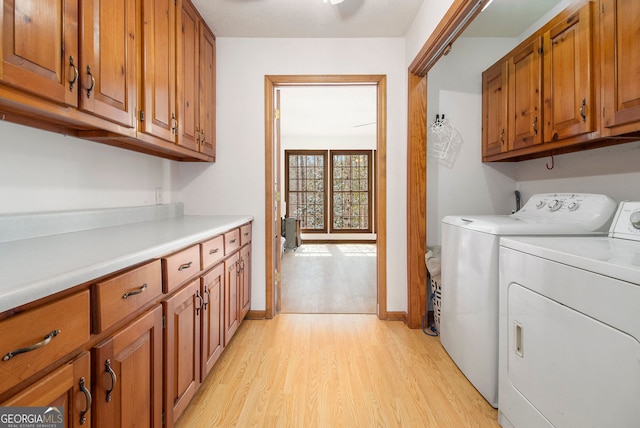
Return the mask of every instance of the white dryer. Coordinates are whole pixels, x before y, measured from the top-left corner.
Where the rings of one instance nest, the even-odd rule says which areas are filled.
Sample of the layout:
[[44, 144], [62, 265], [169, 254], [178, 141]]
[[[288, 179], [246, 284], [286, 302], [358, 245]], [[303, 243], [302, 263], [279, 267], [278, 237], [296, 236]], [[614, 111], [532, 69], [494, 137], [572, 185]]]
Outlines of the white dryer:
[[501, 236], [526, 235], [585, 235], [606, 234], [616, 208], [616, 202], [603, 194], [538, 194], [531, 197], [521, 210], [511, 215], [475, 216], [446, 216], [442, 222], [442, 238], [441, 279], [442, 283], [440, 333], [441, 343], [453, 360], [469, 380], [491, 405], [497, 408], [498, 400], [498, 272], [499, 240]]
[[502, 238], [500, 251], [499, 384], [499, 421], [502, 426], [522, 428], [533, 427], [640, 427], [640, 270], [640, 202], [622, 202], [619, 207], [608, 237], [532, 237]]

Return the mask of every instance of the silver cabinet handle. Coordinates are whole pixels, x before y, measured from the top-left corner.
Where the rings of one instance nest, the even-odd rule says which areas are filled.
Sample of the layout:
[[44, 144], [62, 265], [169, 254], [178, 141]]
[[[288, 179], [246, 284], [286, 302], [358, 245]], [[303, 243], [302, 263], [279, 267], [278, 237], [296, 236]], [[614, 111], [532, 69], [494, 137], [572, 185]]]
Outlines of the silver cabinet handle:
[[142, 293], [147, 288], [147, 284], [146, 283], [137, 289], [130, 291], [126, 292], [122, 297], [122, 299], [127, 299], [128, 297]]
[[215, 249], [210, 250], [209, 254], [211, 255], [216, 253], [219, 252], [219, 248], [215, 248]]
[[2, 361], [7, 361], [20, 354], [29, 352], [40, 348], [46, 345], [55, 337], [62, 331], [59, 330], [53, 330], [52, 332], [45, 336], [43, 340], [39, 342], [29, 346], [22, 348], [16, 350], [8, 353], [3, 357]]
[[178, 271], [181, 271], [190, 268], [192, 266], [192, 262], [190, 260], [190, 262], [183, 264], [179, 266]]

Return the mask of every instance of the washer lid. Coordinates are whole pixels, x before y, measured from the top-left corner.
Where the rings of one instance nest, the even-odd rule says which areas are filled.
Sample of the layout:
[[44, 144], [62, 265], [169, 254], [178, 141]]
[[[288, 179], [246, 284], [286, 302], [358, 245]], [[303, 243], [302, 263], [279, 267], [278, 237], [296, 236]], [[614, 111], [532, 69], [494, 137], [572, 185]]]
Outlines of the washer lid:
[[595, 236], [591, 237], [584, 236], [558, 237], [518, 237], [500, 238], [501, 247], [510, 248], [528, 254], [588, 271], [629, 282], [636, 285], [640, 285], [640, 242], [622, 239]]
[[484, 233], [496, 235], [592, 235], [604, 234], [608, 231], [606, 227], [593, 230], [592, 225], [576, 222], [562, 218], [517, 217], [513, 215], [473, 215], [469, 216], [447, 216], [442, 221], [443, 223]]

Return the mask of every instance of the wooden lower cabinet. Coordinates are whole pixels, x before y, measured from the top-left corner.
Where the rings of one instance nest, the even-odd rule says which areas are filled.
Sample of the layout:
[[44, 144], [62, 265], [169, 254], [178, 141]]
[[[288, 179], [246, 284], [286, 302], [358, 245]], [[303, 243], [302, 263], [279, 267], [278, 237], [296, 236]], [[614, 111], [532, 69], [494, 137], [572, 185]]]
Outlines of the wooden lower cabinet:
[[94, 427], [131, 427], [135, 426], [160, 428], [162, 424], [162, 312], [161, 306], [156, 306], [98, 345], [93, 348], [93, 411]]
[[[30, 406], [49, 407], [62, 407], [64, 412], [64, 422], [64, 426], [68, 428], [85, 427], [91, 427], [91, 404], [90, 381], [91, 377], [90, 360], [90, 354], [85, 352], [75, 359], [59, 368], [6, 401], [0, 404], [1, 407], [16, 406], [26, 407]], [[53, 413], [53, 423], [57, 421], [58, 414]]]
[[225, 275], [224, 264], [220, 263], [201, 278], [201, 293], [205, 299], [205, 303], [202, 314], [201, 321], [201, 334], [202, 338], [201, 347], [201, 379], [204, 379], [211, 370], [223, 351], [224, 347], [224, 281]]
[[196, 279], [188, 284], [162, 303], [165, 317], [165, 369], [164, 378], [165, 384], [164, 401], [166, 426], [172, 426], [187, 406], [194, 395], [200, 383], [200, 318], [204, 303], [200, 290], [200, 282]]
[[239, 326], [240, 321], [238, 300], [239, 296], [239, 288], [240, 262], [239, 264], [240, 257], [238, 251], [224, 261], [225, 269], [225, 293], [224, 328], [225, 332], [224, 337], [225, 346], [227, 346]]
[[240, 296], [239, 300], [240, 312], [239, 317], [240, 323], [245, 317], [250, 310], [251, 302], [251, 245], [245, 245], [240, 252], [240, 266], [239, 289]]

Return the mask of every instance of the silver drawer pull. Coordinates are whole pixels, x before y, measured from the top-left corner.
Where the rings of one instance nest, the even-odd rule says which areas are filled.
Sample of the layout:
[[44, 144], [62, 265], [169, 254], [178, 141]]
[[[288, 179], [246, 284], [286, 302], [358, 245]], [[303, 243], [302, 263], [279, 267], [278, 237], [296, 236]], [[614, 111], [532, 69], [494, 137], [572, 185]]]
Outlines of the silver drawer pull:
[[147, 284], [146, 283], [139, 287], [139, 288], [125, 293], [122, 297], [122, 299], [127, 299], [128, 297], [142, 293], [147, 288]]
[[249, 236], [249, 232], [245, 232], [244, 235], [245, 236]]
[[62, 331], [59, 330], [55, 330], [45, 336], [43, 340], [30, 346], [18, 349], [12, 352], [7, 353], [2, 360], [7, 361], [13, 358], [14, 356], [32, 351], [42, 347], [46, 345], [56, 336]]
[[190, 268], [192, 266], [192, 262], [188, 262], [188, 263], [183, 264], [177, 269], [180, 271]]
[[230, 242], [230, 244], [232, 244], [236, 242], [238, 240], [236, 239], [232, 239]]
[[216, 253], [219, 252], [219, 248], [215, 248], [215, 249], [210, 250], [209, 254], [211, 255]]
[[111, 401], [112, 397], [112, 393], [116, 386], [117, 378], [117, 377], [114, 371], [111, 366], [111, 362], [109, 358], [105, 362], [105, 372], [109, 374], [111, 378], [112, 383], [110, 389], [106, 390], [106, 396], [105, 398], [107, 403]]

